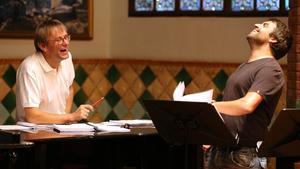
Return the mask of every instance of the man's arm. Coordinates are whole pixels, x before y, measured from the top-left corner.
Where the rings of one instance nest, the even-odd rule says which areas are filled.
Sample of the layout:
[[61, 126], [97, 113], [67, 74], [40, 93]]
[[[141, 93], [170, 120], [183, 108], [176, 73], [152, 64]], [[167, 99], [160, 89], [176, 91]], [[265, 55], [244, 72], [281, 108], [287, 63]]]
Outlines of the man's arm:
[[42, 111], [38, 108], [31, 107], [25, 108], [24, 109], [25, 113], [25, 117], [26, 121], [33, 123], [40, 124], [56, 124], [73, 123], [79, 121], [83, 119], [87, 119], [88, 116], [90, 111], [93, 111], [94, 109], [91, 105], [87, 104], [83, 104], [85, 105], [80, 105], [78, 109], [76, 111], [72, 113], [62, 114], [58, 114], [50, 113]]
[[74, 94], [74, 90], [72, 84], [69, 88], [69, 96], [67, 98], [66, 103], [66, 107], [65, 111], [66, 113], [70, 113], [72, 108]]
[[263, 97], [257, 93], [255, 92], [248, 92], [245, 96], [239, 99], [231, 101], [225, 101], [217, 102], [213, 103], [218, 112], [229, 115], [236, 116], [244, 115], [252, 113], [263, 100]]

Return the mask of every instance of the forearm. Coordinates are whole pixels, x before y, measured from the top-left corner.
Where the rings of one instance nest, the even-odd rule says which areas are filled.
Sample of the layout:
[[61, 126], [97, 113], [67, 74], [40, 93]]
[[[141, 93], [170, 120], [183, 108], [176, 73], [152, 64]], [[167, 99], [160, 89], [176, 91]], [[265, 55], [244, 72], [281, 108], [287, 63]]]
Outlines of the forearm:
[[217, 102], [213, 103], [218, 112], [229, 115], [236, 116], [245, 115], [253, 112], [257, 107], [263, 100], [263, 99], [260, 95], [255, 92], [248, 92], [245, 96], [239, 99], [230, 101], [225, 101]]
[[25, 108], [25, 115], [26, 121], [33, 123], [40, 124], [61, 124], [75, 122], [75, 121], [72, 114], [57, 114], [45, 112], [42, 111], [37, 108]]
[[251, 109], [248, 108], [243, 102], [239, 100], [234, 100], [236, 101], [225, 101], [217, 102], [213, 103], [213, 104], [218, 112], [229, 115], [236, 116], [245, 115], [251, 113]]

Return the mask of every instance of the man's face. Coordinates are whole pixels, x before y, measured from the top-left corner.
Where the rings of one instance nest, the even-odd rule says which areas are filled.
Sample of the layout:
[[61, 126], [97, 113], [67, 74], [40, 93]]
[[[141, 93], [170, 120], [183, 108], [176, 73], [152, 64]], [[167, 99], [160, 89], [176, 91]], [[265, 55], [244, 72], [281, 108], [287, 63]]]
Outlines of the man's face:
[[270, 38], [270, 33], [272, 33], [275, 29], [277, 24], [271, 21], [266, 21], [264, 22], [259, 24], [255, 24], [255, 28], [247, 35], [247, 39], [258, 43], [270, 43], [271, 37]]
[[50, 34], [48, 37], [47, 41], [45, 54], [53, 60], [55, 60], [60, 61], [65, 59], [68, 58], [68, 49], [70, 40], [70, 36], [68, 34], [65, 29], [59, 28], [55, 28]]

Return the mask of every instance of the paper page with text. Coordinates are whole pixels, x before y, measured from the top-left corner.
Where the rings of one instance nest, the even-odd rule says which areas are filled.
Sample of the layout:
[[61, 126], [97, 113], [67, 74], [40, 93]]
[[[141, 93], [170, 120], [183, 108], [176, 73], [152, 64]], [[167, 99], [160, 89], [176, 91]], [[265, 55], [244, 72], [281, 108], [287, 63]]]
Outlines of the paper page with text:
[[174, 101], [182, 101], [199, 102], [204, 102], [211, 103], [212, 101], [213, 93], [213, 89], [208, 90], [201, 92], [194, 93], [190, 94], [184, 95], [185, 86], [184, 82], [179, 82], [179, 83], [175, 89], [173, 93], [173, 97]]

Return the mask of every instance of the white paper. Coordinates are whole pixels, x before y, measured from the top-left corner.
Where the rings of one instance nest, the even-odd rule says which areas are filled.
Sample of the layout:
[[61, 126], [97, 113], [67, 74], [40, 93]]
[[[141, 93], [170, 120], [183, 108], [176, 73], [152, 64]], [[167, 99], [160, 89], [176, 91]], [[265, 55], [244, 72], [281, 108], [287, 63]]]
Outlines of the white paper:
[[111, 120], [107, 122], [106, 121], [106, 125], [117, 126], [122, 126], [126, 125], [133, 126], [153, 126], [153, 124], [152, 120], [144, 119], [134, 119], [132, 120]]
[[184, 94], [185, 86], [184, 82], [180, 81], [182, 82], [179, 82], [179, 83], [175, 89], [173, 93], [173, 98], [175, 101], [181, 99], [182, 98]]
[[92, 126], [94, 126], [94, 128], [98, 131], [113, 132], [130, 132], [130, 129], [127, 129], [120, 126], [115, 126], [107, 125], [107, 123], [93, 123], [89, 122], [88, 124]]
[[185, 95], [184, 94], [185, 86], [184, 82], [179, 82], [179, 83], [175, 89], [173, 93], [173, 100], [176, 101], [181, 101], [198, 102], [204, 102], [211, 103], [212, 101], [213, 93], [213, 89], [212, 89], [205, 91], [191, 94]]
[[19, 130], [23, 131], [28, 130], [33, 130], [31, 129], [33, 128], [24, 126], [16, 125], [0, 125], [0, 129], [3, 130], [9, 130], [7, 131], [12, 130]]
[[53, 128], [53, 124], [47, 124], [39, 125], [34, 123], [19, 121], [18, 120], [17, 125], [22, 126], [29, 127], [30, 129], [37, 130], [52, 130]]
[[53, 125], [53, 129], [59, 132], [82, 132], [95, 131], [94, 127], [90, 125], [83, 123], [76, 123], [74, 124], [68, 124], [64, 125], [60, 124], [55, 124]]

